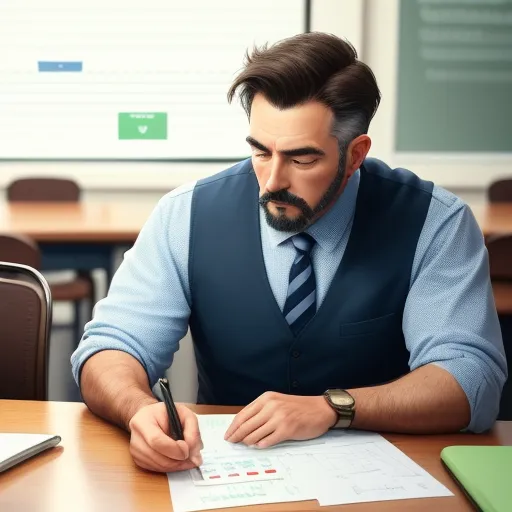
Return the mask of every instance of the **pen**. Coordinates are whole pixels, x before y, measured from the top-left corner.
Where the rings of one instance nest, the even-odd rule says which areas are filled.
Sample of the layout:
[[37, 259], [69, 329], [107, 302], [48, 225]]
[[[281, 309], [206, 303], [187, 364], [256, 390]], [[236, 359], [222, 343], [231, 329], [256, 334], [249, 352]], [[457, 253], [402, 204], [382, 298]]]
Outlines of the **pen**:
[[173, 400], [169, 385], [168, 379], [164, 378], [161, 378], [158, 380], [169, 418], [169, 423], [170, 437], [176, 441], [179, 440], [184, 440], [183, 430], [181, 424], [177, 410]]

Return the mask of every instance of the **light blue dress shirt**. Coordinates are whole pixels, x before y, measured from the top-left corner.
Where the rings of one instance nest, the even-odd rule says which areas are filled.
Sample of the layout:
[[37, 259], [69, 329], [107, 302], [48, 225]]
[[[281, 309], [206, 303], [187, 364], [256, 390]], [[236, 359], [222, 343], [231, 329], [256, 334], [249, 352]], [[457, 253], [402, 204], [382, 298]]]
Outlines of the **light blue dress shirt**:
[[[477, 432], [490, 428], [498, 413], [501, 390], [508, 374], [500, 329], [490, 284], [487, 253], [481, 232], [469, 208], [458, 198], [442, 188], [435, 187], [426, 220], [418, 242], [410, 279], [410, 288], [403, 316], [403, 332], [410, 355], [409, 365], [412, 370], [429, 363], [435, 363], [452, 374], [467, 395], [471, 409], [470, 430]], [[187, 334], [191, 303], [188, 276], [188, 263], [191, 202], [195, 183], [189, 183], [174, 190], [161, 199], [142, 230], [133, 248], [126, 252], [123, 262], [114, 276], [108, 295], [96, 305], [93, 319], [86, 325], [83, 337], [71, 359], [74, 377], [78, 383], [81, 366], [92, 354], [105, 349], [120, 349], [137, 358], [145, 368], [152, 386], [171, 364], [180, 341]], [[358, 170], [350, 179], [343, 193], [331, 209], [306, 231], [317, 241], [311, 253], [317, 286], [317, 306], [321, 305], [342, 258], [349, 238], [354, 215], [360, 175]], [[289, 271], [295, 256], [295, 249], [290, 239], [293, 234], [270, 229], [261, 211], [261, 235], [263, 254], [269, 281], [277, 303], [283, 309], [287, 292]]]

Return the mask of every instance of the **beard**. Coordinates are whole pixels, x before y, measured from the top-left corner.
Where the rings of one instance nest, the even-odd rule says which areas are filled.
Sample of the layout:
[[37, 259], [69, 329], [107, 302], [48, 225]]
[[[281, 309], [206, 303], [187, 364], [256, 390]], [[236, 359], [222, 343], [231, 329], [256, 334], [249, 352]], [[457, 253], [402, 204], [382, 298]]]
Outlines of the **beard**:
[[[282, 189], [275, 192], [267, 192], [260, 197], [259, 202], [264, 211], [266, 220], [269, 226], [278, 231], [287, 232], [299, 232], [303, 231], [311, 224], [313, 219], [330, 205], [335, 198], [343, 181], [345, 174], [345, 164], [346, 160], [344, 152], [340, 152], [340, 157], [337, 174], [321, 198], [317, 206], [313, 209], [308, 205], [304, 199], [291, 193], [287, 189]], [[269, 202], [277, 202], [293, 206], [299, 209], [300, 213], [295, 217], [287, 217], [285, 208], [276, 207], [278, 212], [276, 215], [271, 212], [268, 205]]]

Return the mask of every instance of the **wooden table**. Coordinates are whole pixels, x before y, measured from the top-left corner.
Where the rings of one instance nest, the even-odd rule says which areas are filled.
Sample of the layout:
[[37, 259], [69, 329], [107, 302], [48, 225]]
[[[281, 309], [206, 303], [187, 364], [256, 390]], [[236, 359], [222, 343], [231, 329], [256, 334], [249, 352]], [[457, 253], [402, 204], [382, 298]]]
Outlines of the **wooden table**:
[[497, 235], [512, 234], [512, 203], [489, 203], [484, 202], [480, 203], [470, 203], [469, 205], [482, 231], [485, 236], [492, 235]]
[[[142, 200], [134, 202], [93, 202], [83, 201], [79, 203], [21, 203], [3, 204], [0, 208], [0, 232], [9, 232], [24, 233], [38, 242], [71, 242], [75, 243], [92, 242], [105, 242], [130, 243], [134, 242], [141, 228], [156, 205], [155, 201]], [[484, 235], [512, 233], [512, 204], [491, 204], [482, 202], [469, 204]]]
[[0, 232], [25, 234], [37, 242], [42, 252], [42, 270], [93, 270], [99, 268], [104, 269], [107, 275], [107, 286], [116, 267], [115, 262], [117, 251], [128, 248], [132, 245], [156, 204], [152, 201], [145, 200], [133, 202], [92, 202], [84, 201], [77, 203], [5, 203], [0, 208]]
[[[128, 435], [91, 414], [83, 404], [59, 402], [33, 402], [0, 400], [0, 432], [54, 433], [61, 435], [62, 441], [60, 446], [25, 462], [0, 475], [0, 511], [5, 512], [29, 511], [34, 512], [111, 512], [118, 511], [171, 512], [172, 508], [166, 475], [142, 471], [135, 466], [128, 451]], [[357, 512], [378, 510], [383, 511], [467, 511], [472, 510], [470, 504], [442, 466], [439, 457], [442, 447], [455, 444], [512, 445], [512, 422], [497, 424], [491, 434], [479, 435], [466, 434], [430, 436], [386, 435], [386, 437], [451, 490], [456, 497], [396, 501], [333, 507], [320, 507], [313, 501], [242, 508], [253, 511], [286, 511], [303, 512], [315, 510]], [[192, 406], [197, 413], [222, 413], [237, 412], [236, 408], [224, 407]]]
[[[0, 232], [21, 233], [31, 237], [39, 244], [42, 254], [42, 270], [60, 270], [64, 269], [83, 270], [105, 269], [108, 284], [116, 268], [115, 262], [117, 252], [129, 248], [136, 239], [142, 227], [156, 205], [155, 201], [146, 199], [132, 202], [101, 202], [83, 201], [79, 203], [7, 203], [0, 206]], [[475, 203], [470, 206], [484, 235], [512, 233], [512, 204]]]
[[92, 242], [99, 243], [104, 242], [133, 243], [137, 237], [143, 225], [156, 205], [155, 201], [144, 200], [133, 202], [92, 202], [84, 201], [77, 203], [37, 203], [27, 202], [5, 203], [0, 209], [0, 232], [23, 233], [38, 242], [68, 242], [79, 243]]

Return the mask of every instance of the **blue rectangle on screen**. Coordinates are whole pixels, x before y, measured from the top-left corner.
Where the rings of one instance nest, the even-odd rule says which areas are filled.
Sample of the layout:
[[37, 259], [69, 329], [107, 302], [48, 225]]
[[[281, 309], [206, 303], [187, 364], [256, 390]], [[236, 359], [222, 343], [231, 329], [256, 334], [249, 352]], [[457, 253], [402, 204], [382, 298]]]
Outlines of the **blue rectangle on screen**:
[[38, 61], [38, 72], [81, 72], [84, 64], [80, 61]]

